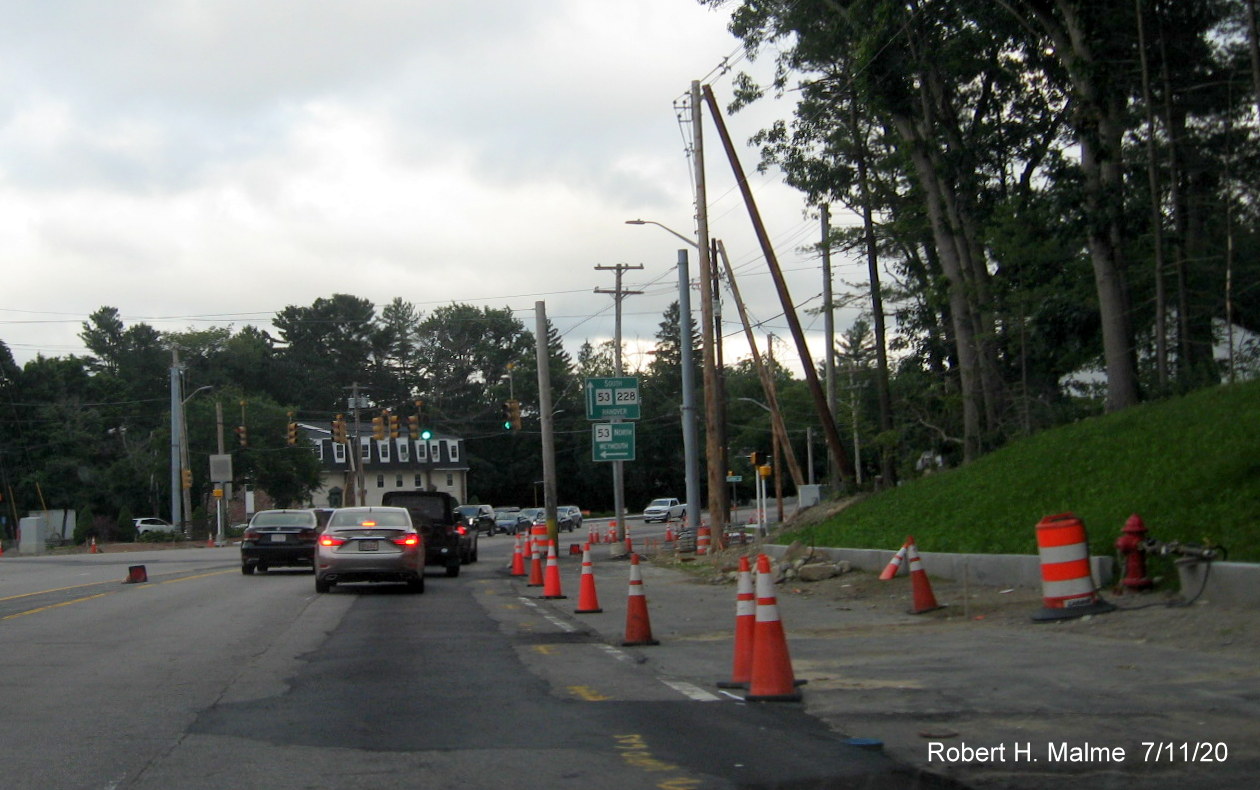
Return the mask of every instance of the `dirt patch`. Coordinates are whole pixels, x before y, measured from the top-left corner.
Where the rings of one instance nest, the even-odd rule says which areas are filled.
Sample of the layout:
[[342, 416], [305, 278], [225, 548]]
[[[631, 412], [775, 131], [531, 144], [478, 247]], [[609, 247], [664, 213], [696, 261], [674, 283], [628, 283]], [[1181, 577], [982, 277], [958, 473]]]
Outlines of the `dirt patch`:
[[[1000, 588], [929, 577], [931, 593], [941, 608], [915, 615], [938, 626], [975, 629], [981, 637], [986, 629], [1065, 629], [1080, 635], [1131, 642], [1136, 646], [1159, 645], [1216, 653], [1238, 653], [1254, 657], [1260, 654], [1260, 623], [1253, 608], [1219, 606], [1206, 597], [1187, 602], [1178, 595], [1163, 591], [1124, 594], [1111, 590], [1101, 592], [1102, 599], [1117, 606], [1113, 612], [1060, 621], [1038, 622], [1031, 618], [1043, 608], [1042, 591], [1026, 588]], [[907, 615], [914, 602], [911, 584], [904, 568], [899, 576], [889, 581], [879, 581], [878, 574], [856, 570], [822, 581], [789, 580], [778, 585], [777, 596], [811, 602], [828, 609], [849, 609], [891, 616]], [[660, 555], [655, 561], [693, 573], [697, 584], [733, 584], [728, 572], [737, 568], [741, 550], [727, 549], [705, 557], [684, 560], [669, 554]]]

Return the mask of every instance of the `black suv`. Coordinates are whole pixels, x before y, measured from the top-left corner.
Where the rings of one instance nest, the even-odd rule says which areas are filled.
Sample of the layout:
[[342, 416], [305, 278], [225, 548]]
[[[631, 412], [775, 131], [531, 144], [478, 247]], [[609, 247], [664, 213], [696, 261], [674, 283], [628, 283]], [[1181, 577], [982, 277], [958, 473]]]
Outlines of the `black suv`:
[[414, 525], [424, 538], [427, 565], [441, 565], [445, 567], [446, 577], [455, 577], [459, 575], [461, 564], [461, 530], [462, 524], [456, 512], [456, 499], [447, 492], [415, 490], [411, 491], [388, 491], [383, 494], [382, 505], [407, 508]]
[[495, 515], [493, 507], [489, 505], [469, 505], [460, 505], [456, 510], [460, 517], [469, 528], [493, 535], [495, 530]]

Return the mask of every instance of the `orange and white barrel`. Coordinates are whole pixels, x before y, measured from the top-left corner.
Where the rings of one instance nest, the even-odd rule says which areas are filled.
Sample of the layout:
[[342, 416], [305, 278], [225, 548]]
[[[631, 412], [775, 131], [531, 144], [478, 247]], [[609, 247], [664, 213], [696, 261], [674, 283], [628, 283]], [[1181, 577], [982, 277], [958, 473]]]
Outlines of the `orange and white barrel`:
[[1036, 621], [1059, 620], [1112, 611], [1115, 607], [1100, 598], [1092, 575], [1087, 537], [1083, 522], [1070, 512], [1043, 518], [1036, 527], [1043, 591], [1043, 609], [1032, 617]]

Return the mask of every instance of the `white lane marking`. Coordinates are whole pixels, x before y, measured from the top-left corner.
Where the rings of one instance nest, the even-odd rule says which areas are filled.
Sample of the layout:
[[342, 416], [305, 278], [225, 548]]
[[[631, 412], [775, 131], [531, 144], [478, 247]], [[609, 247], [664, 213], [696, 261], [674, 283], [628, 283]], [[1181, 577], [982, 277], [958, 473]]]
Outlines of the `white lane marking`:
[[631, 656], [611, 645], [604, 644], [600, 644], [595, 646], [618, 661], [627, 662], [633, 661]]
[[535, 601], [521, 596], [519, 600], [524, 604], [535, 609], [542, 617], [562, 631], [569, 633], [574, 633], [577, 629], [574, 625], [561, 619], [553, 614], [542, 610]]
[[662, 679], [662, 683], [694, 701], [703, 702], [711, 702], [720, 701], [719, 697], [692, 684], [682, 681], [674, 681]]

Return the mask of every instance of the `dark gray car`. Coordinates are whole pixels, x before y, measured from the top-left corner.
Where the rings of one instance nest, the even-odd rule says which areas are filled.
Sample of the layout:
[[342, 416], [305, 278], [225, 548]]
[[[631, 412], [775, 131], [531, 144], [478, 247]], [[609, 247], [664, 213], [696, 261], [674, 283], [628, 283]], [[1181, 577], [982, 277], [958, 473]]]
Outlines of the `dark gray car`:
[[319, 524], [316, 512], [308, 509], [291, 510], [280, 509], [260, 511], [254, 515], [243, 534], [241, 544], [241, 570], [244, 575], [253, 574], [255, 570], [264, 572], [273, 567], [304, 567], [313, 569]]

